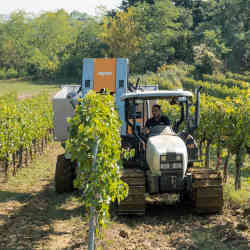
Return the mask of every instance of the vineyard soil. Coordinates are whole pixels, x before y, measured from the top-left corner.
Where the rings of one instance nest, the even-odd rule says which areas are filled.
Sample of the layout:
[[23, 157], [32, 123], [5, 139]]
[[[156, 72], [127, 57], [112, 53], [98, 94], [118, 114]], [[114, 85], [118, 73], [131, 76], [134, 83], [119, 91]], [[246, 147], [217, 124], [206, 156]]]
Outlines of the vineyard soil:
[[[21, 169], [16, 177], [11, 177], [7, 183], [0, 183], [0, 249], [73, 249], [87, 249], [87, 232], [88, 228], [87, 217], [81, 204], [77, 199], [77, 194], [56, 194], [54, 187], [54, 176], [57, 155], [61, 154], [63, 150], [58, 143], [51, 143], [45, 154], [36, 160], [28, 167]], [[113, 213], [104, 234], [104, 239], [98, 242], [98, 249], [209, 249], [249, 249], [250, 245], [249, 210], [238, 209], [234, 210], [226, 209], [222, 215], [212, 215], [200, 216], [192, 214], [190, 208], [181, 206], [178, 202], [172, 201], [166, 197], [156, 197], [148, 200], [146, 217], [118, 217]]]

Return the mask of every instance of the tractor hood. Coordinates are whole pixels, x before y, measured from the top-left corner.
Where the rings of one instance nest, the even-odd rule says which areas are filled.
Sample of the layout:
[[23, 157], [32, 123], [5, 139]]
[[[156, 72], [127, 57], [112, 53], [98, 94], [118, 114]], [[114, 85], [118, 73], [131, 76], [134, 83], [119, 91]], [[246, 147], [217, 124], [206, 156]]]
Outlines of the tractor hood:
[[[183, 140], [179, 136], [175, 135], [168, 135], [162, 134], [160, 135], [152, 136], [148, 139], [146, 151], [146, 157], [147, 163], [153, 175], [160, 176], [162, 171], [166, 172], [167, 171], [175, 172], [174, 170], [179, 172], [182, 168], [183, 176], [187, 168], [187, 149], [185, 144]], [[175, 164], [177, 161], [178, 158], [179, 163]], [[162, 164], [166, 164], [164, 168]], [[161, 162], [164, 158], [164, 163]], [[162, 170], [161, 168], [162, 165]]]

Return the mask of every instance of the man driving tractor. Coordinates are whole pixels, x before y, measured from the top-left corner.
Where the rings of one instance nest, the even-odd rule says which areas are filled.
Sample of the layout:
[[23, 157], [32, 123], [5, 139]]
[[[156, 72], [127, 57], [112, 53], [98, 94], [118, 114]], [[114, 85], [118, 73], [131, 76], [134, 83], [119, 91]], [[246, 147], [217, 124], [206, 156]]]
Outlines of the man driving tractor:
[[142, 132], [145, 134], [149, 134], [151, 132], [150, 130], [154, 127], [158, 125], [165, 126], [170, 126], [170, 121], [168, 117], [164, 115], [161, 114], [161, 106], [157, 104], [154, 104], [152, 108], [152, 118], [151, 118], [147, 120], [144, 128]]

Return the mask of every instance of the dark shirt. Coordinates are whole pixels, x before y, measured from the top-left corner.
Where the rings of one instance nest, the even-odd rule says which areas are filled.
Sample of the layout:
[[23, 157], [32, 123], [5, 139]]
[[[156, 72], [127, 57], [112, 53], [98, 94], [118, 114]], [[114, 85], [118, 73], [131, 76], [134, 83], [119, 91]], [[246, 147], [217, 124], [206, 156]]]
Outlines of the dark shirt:
[[170, 126], [170, 121], [168, 117], [163, 115], [162, 115], [159, 120], [156, 121], [153, 116], [152, 118], [148, 119], [145, 125], [145, 127], [150, 128], [155, 127], [153, 126], [161, 125]]

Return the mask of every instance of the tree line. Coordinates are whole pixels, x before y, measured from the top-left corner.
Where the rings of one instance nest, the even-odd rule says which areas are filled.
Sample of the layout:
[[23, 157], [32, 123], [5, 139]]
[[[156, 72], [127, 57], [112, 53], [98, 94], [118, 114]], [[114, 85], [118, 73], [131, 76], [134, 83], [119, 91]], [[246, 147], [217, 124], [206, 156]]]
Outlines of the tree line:
[[135, 73], [155, 72], [163, 64], [174, 64], [180, 62], [194, 66], [197, 77], [203, 74], [210, 74], [216, 71], [230, 71], [236, 73], [248, 70], [250, 66], [250, 2], [245, 0], [128, 0], [122, 2], [118, 9], [104, 12], [98, 16], [91, 16], [83, 12], [75, 11], [68, 13], [62, 9], [55, 12], [45, 12], [37, 16], [30, 13], [19, 11], [11, 13], [8, 17], [0, 15], [0, 78], [23, 77], [27, 76], [39, 79], [71, 78], [77, 80], [81, 80], [82, 59], [86, 57], [127, 57], [130, 61], [130, 72]]

